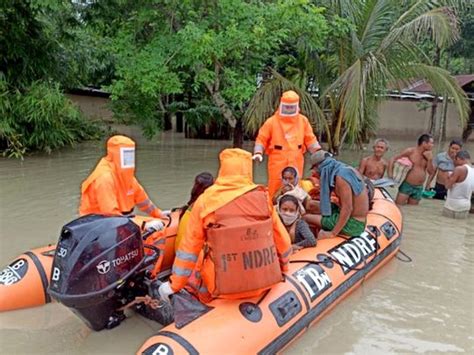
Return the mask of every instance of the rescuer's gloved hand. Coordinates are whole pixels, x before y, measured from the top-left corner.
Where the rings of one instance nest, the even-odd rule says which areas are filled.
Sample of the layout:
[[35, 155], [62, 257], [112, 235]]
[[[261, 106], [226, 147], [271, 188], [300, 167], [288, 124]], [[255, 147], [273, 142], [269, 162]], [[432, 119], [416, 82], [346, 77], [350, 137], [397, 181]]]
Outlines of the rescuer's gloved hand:
[[256, 161], [260, 163], [263, 161], [263, 157], [261, 153], [257, 153], [253, 155], [252, 158], [253, 161]]
[[161, 220], [157, 219], [156, 219], [154, 220], [153, 220], [146, 222], [145, 226], [145, 230], [150, 231], [160, 231], [164, 229], [164, 224]]
[[159, 295], [162, 300], [169, 303], [170, 301], [170, 296], [175, 293], [171, 287], [170, 282], [168, 281], [166, 282], [161, 284], [158, 290]]

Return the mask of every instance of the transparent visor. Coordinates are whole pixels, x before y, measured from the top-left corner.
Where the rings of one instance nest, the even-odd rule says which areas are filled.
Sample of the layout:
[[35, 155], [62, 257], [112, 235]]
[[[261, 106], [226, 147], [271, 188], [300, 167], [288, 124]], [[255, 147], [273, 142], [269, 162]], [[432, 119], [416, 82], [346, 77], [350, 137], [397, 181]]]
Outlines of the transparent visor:
[[291, 104], [287, 104], [281, 103], [280, 106], [280, 115], [283, 116], [293, 116], [297, 114], [298, 112], [298, 103]]
[[125, 169], [128, 168], [134, 168], [135, 166], [135, 148], [125, 147], [121, 147], [120, 150], [120, 154], [121, 168]]

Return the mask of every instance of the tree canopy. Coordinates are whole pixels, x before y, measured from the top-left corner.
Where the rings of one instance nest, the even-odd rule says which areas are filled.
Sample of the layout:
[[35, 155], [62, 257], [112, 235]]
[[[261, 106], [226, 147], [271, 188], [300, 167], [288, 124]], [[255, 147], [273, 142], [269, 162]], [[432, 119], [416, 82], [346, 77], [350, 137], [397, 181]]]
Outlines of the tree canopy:
[[[320, 134], [324, 135], [333, 151], [338, 151], [344, 141], [358, 142], [376, 129], [376, 108], [390, 86], [422, 78], [428, 80], [437, 92], [448, 93], [464, 120], [468, 107], [464, 95], [449, 72], [472, 68], [472, 14], [467, 1], [434, 0], [281, 0], [277, 1], [245, 0], [65, 0], [11, 1], [0, 4], [0, 75], [3, 119], [0, 123], [1, 149], [6, 150], [15, 146], [47, 150], [55, 144], [29, 145], [32, 129], [20, 130], [20, 126], [29, 125], [18, 119], [20, 100], [31, 94], [38, 102], [61, 94], [64, 89], [85, 86], [101, 87], [111, 93], [116, 118], [124, 122], [141, 124], [147, 136], [152, 136], [174, 112], [183, 112], [190, 127], [198, 128], [208, 122], [233, 130], [235, 146], [242, 144], [242, 128], [252, 135], [275, 108], [283, 90], [295, 89], [302, 98], [302, 109]], [[433, 63], [431, 52], [440, 47], [446, 65]], [[38, 87], [48, 90], [52, 95], [37, 96]], [[57, 110], [37, 117], [58, 116]], [[72, 137], [68, 142], [86, 138]]]

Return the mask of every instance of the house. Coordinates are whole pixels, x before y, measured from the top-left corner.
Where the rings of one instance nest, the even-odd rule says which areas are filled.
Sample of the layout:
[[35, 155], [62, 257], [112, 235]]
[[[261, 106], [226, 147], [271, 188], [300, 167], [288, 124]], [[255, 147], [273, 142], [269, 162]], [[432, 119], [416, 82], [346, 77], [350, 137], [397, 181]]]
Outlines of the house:
[[[400, 91], [391, 90], [386, 96], [387, 99], [381, 103], [378, 110], [379, 120], [377, 134], [392, 137], [415, 138], [420, 134], [429, 131], [432, 105], [435, 95], [430, 85], [423, 80], [419, 80], [406, 87]], [[466, 140], [474, 128], [474, 74], [454, 76], [459, 84], [467, 94], [471, 107], [471, 111], [468, 125], [463, 127], [460, 122], [458, 114], [452, 102], [448, 106], [446, 125], [446, 136], [450, 138], [463, 136]], [[442, 103], [439, 103], [437, 113], [442, 114]], [[442, 102], [442, 96], [438, 99]]]

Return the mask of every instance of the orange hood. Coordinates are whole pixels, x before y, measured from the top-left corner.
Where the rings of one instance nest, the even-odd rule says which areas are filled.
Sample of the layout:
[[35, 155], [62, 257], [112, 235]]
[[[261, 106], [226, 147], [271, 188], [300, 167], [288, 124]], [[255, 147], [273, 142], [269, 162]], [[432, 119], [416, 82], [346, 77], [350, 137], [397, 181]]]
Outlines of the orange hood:
[[218, 176], [214, 184], [207, 189], [200, 198], [203, 208], [199, 217], [203, 218], [213, 212], [222, 207], [236, 198], [258, 187], [253, 181], [251, 153], [241, 149], [225, 149], [219, 154], [220, 163], [220, 167]]
[[133, 188], [132, 190], [135, 170], [135, 142], [126, 136], [117, 135], [110, 138], [107, 142], [107, 155], [101, 159], [92, 173], [81, 186], [81, 192], [84, 193], [87, 189], [99, 176], [108, 172], [111, 172], [114, 180], [118, 195], [117, 197], [121, 206], [126, 206], [125, 200], [128, 194], [133, 194]]

